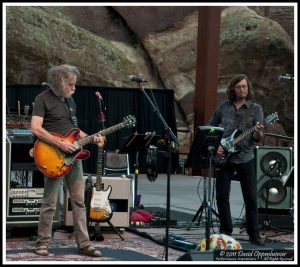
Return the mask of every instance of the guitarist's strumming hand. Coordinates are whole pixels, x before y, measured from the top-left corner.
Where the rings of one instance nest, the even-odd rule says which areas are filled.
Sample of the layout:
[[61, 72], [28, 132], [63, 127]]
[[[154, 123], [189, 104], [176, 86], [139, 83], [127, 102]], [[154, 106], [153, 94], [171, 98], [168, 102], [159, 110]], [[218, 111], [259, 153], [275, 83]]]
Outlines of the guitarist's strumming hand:
[[224, 152], [224, 150], [222, 146], [220, 144], [217, 150], [217, 154], [222, 155]]
[[222, 156], [224, 152], [224, 148], [220, 145], [219, 144], [216, 154], [216, 160], [222, 161], [221, 160]]
[[64, 152], [68, 154], [74, 153], [77, 149], [75, 145], [73, 145], [73, 143], [63, 140], [61, 140], [57, 139], [58, 144], [57, 147]]

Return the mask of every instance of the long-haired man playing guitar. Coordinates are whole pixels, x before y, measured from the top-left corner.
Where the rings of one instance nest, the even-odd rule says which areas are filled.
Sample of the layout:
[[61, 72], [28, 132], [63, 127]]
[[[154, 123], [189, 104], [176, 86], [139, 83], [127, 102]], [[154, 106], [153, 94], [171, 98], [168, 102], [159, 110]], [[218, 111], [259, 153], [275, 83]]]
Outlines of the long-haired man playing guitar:
[[[52, 133], [58, 134], [64, 137], [72, 128], [77, 128], [76, 105], [72, 96], [75, 92], [75, 86], [80, 74], [79, 70], [74, 66], [63, 64], [65, 65], [56, 66], [48, 70], [48, 82], [49, 88], [45, 91], [38, 95], [35, 99], [31, 123], [31, 128], [34, 135], [40, 140], [55, 147], [59, 153], [72, 154], [78, 149], [73, 143], [60, 138], [55, 137]], [[44, 193], [43, 202], [41, 208], [38, 229], [38, 238], [36, 243], [35, 254], [42, 256], [49, 256], [48, 245], [52, 238], [52, 229], [53, 219], [56, 209], [59, 189], [64, 179], [66, 185], [69, 192], [72, 207], [74, 222], [74, 228], [77, 245], [80, 253], [95, 257], [99, 257], [103, 254], [94, 248], [89, 238], [86, 220], [86, 209], [84, 201], [85, 183], [82, 166], [82, 160], [76, 159], [72, 164], [70, 171], [63, 177], [54, 178], [45, 176], [44, 183]], [[94, 135], [92, 141], [95, 143], [104, 142], [104, 137], [100, 135]], [[83, 138], [88, 135], [79, 129], [78, 140]]]

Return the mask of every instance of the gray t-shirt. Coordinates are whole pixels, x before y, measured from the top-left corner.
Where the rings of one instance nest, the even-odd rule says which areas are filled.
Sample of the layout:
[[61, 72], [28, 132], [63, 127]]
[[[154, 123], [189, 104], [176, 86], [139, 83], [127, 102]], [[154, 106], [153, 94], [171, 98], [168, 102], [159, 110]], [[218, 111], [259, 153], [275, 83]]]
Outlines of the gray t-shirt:
[[71, 112], [69, 106], [70, 103], [71, 107], [74, 111], [73, 113], [76, 114], [76, 105], [73, 99], [74, 98], [70, 98], [68, 104], [66, 100], [63, 102], [54, 94], [52, 90], [49, 89], [36, 96], [33, 109], [32, 116], [39, 116], [44, 118], [43, 123], [43, 128], [50, 132], [62, 135], [66, 135], [74, 126], [72, 122], [71, 116]]
[[[229, 100], [226, 100], [219, 105], [209, 121], [208, 125], [216, 126], [224, 128], [223, 138], [229, 137], [237, 128], [240, 132], [234, 137], [238, 137], [239, 133], [244, 131], [256, 125], [257, 122], [263, 122], [263, 114], [262, 107], [258, 104], [252, 102], [248, 100], [238, 111], [233, 102]], [[254, 158], [254, 147], [255, 141], [252, 134], [250, 134], [238, 143], [236, 146], [240, 152], [233, 154], [230, 160], [231, 163], [244, 163]], [[250, 108], [252, 109], [249, 115], [246, 123], [243, 122], [246, 111]]]

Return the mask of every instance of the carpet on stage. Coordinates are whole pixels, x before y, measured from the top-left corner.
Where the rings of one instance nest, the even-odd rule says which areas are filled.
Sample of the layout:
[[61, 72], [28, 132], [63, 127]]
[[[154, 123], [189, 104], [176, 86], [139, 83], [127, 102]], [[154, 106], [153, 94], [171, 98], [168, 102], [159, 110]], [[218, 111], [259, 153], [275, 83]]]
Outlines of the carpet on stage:
[[[103, 256], [101, 257], [91, 257], [83, 255], [78, 252], [77, 246], [75, 240], [52, 240], [49, 246], [49, 256], [45, 257], [34, 254], [35, 241], [11, 241], [7, 240], [6, 247], [6, 260], [9, 261], [164, 261], [164, 247], [156, 244], [155, 243], [132, 238], [123, 241], [119, 239], [112, 238], [108, 239], [108, 238], [100, 242], [93, 242], [94, 246], [102, 252]], [[179, 251], [173, 250], [169, 252], [169, 260], [175, 260], [183, 254]]]

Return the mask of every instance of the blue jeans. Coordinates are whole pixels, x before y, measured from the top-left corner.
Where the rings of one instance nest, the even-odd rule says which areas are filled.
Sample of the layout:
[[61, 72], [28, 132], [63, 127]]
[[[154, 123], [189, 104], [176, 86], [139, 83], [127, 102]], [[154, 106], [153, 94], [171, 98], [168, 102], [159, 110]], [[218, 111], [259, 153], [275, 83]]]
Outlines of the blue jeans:
[[[90, 245], [91, 244], [88, 233], [86, 215], [86, 209], [84, 200], [85, 186], [85, 181], [83, 174], [82, 164], [81, 160], [75, 160], [69, 173], [64, 178], [65, 184], [69, 192], [72, 208], [75, 237], [79, 249]], [[63, 182], [63, 177], [59, 178], [51, 178], [44, 176], [44, 191], [43, 202], [41, 206], [38, 228], [38, 238], [36, 244], [37, 246], [43, 244], [48, 245], [52, 238], [52, 231], [53, 219], [55, 215], [59, 190]]]
[[222, 169], [217, 172], [216, 179], [216, 197], [219, 216], [220, 222], [220, 231], [226, 234], [231, 234], [233, 230], [231, 215], [230, 205], [229, 201], [230, 195], [231, 180], [235, 170], [240, 181], [243, 197], [245, 204], [246, 217], [247, 227], [247, 232], [249, 236], [254, 236], [258, 228], [257, 200], [257, 182], [255, 170], [255, 161], [254, 159], [244, 163], [236, 164], [230, 163], [226, 164]]

